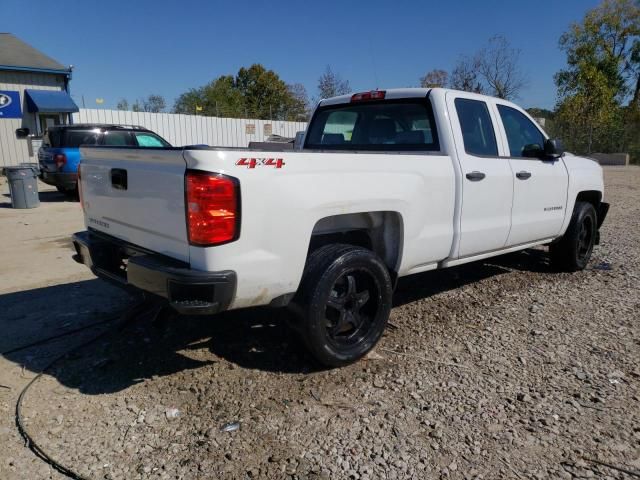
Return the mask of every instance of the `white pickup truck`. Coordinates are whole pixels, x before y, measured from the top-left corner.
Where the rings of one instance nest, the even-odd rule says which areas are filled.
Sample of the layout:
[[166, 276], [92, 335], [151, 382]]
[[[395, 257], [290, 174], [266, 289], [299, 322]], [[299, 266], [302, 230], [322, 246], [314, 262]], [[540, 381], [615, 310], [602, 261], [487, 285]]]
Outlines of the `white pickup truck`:
[[174, 148], [87, 147], [81, 149], [80, 189], [87, 230], [74, 235], [75, 259], [91, 268], [96, 275], [164, 298], [181, 314], [205, 314], [260, 305], [291, 306], [299, 319], [297, 327], [312, 356], [327, 366], [340, 366], [354, 361], [369, 351], [381, 337], [391, 309], [393, 290], [398, 277], [457, 265], [540, 245], [549, 245], [552, 266], [569, 272], [584, 269], [599, 238], [599, 229], [609, 208], [603, 201], [603, 171], [595, 161], [562, 152], [559, 142], [550, 139], [523, 109], [504, 100], [447, 89], [396, 89], [365, 92], [323, 100], [317, 105], [299, 150], [277, 152], [232, 148], [187, 147]]

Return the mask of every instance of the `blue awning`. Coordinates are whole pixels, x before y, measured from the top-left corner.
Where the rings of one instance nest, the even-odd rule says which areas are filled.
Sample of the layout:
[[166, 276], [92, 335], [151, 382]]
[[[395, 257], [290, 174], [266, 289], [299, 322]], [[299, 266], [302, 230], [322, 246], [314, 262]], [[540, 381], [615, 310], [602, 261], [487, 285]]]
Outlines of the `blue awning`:
[[26, 89], [25, 92], [27, 104], [27, 111], [34, 113], [68, 113], [77, 112], [80, 110], [66, 91], [40, 90]]

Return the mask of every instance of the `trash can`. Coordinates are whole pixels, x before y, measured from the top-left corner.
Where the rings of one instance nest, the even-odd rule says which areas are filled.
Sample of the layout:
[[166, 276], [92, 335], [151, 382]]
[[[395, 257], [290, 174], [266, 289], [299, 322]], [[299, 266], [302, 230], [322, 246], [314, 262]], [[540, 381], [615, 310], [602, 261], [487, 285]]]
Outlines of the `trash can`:
[[21, 209], [35, 208], [39, 206], [38, 186], [37, 181], [38, 169], [32, 166], [24, 166], [10, 166], [4, 168], [4, 172], [8, 180], [12, 204], [12, 208]]

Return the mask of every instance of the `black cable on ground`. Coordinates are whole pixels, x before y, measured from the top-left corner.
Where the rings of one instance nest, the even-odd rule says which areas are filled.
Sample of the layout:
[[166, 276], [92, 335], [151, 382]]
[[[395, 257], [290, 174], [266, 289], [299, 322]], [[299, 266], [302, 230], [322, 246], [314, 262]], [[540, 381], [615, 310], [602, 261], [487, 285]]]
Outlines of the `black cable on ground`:
[[[30, 387], [45, 373], [54, 365], [59, 361], [69, 355], [93, 343], [106, 336], [111, 330], [107, 328], [104, 332], [60, 355], [54, 359], [41, 370], [21, 391], [16, 404], [15, 417], [16, 425], [28, 448], [33, 451], [35, 455], [59, 472], [74, 480], [90, 480], [59, 463], [37, 444], [26, 428], [22, 416], [22, 403]], [[126, 323], [131, 320], [133, 316], [149, 303], [144, 299], [129, 308], [121, 315], [113, 317], [112, 320], [118, 318], [122, 319], [122, 323]], [[108, 319], [94, 324], [93, 326], [108, 323]]]

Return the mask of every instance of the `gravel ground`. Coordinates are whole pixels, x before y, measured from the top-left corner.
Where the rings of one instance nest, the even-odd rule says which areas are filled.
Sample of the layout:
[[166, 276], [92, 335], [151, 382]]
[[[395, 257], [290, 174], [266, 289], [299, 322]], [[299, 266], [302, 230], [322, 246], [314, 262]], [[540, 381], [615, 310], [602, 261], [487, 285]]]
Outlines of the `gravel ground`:
[[[371, 479], [444, 478], [461, 479], [632, 478], [618, 470], [598, 464], [594, 460], [640, 472], [640, 294], [638, 288], [640, 272], [640, 167], [606, 168], [606, 198], [613, 204], [588, 270], [574, 274], [550, 273], [545, 250], [532, 250], [440, 272], [431, 272], [402, 279], [397, 292], [388, 330], [373, 354], [350, 367], [318, 371], [285, 325], [284, 311], [265, 309], [229, 312], [212, 319], [163, 316], [154, 322], [144, 317], [76, 352], [35, 383], [24, 403], [27, 428], [44, 449], [61, 463], [92, 479], [197, 479], [214, 478]], [[18, 444], [14, 435], [0, 458], [0, 478], [61, 478]], [[122, 308], [127, 299], [105, 289], [113, 309]], [[7, 359], [15, 365], [26, 364], [20, 355]], [[10, 407], [16, 390], [2, 400]], [[34, 360], [29, 369], [36, 371], [43, 365]], [[87, 307], [78, 298], [72, 308]], [[22, 353], [37, 357], [43, 349]], [[95, 308], [98, 295], [88, 297]], [[60, 301], [51, 310], [66, 308]]]

